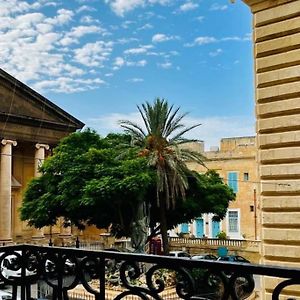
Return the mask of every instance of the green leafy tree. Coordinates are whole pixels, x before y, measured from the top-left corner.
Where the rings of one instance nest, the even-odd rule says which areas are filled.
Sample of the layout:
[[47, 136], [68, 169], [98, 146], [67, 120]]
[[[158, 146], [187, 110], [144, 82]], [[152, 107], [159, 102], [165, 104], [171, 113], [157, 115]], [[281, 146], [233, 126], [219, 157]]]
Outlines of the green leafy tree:
[[[144, 216], [150, 215], [143, 210], [151, 205], [150, 225], [154, 226], [159, 220], [159, 207], [156, 200], [157, 189], [156, 185], [157, 179], [155, 169], [149, 167], [148, 158], [138, 155], [142, 151], [131, 146], [131, 137], [127, 135], [111, 134], [104, 138], [89, 129], [85, 131], [74, 133], [62, 140], [58, 146], [54, 149], [53, 156], [47, 159], [41, 168], [42, 177], [32, 179], [26, 190], [20, 212], [22, 220], [27, 220], [29, 224], [38, 228], [56, 224], [59, 218], [63, 217], [67, 224], [71, 223], [81, 228], [90, 225], [95, 225], [99, 228], [111, 227], [114, 234], [118, 236], [131, 236], [136, 248], [139, 252], [145, 242], [145, 233], [141, 237], [140, 232], [145, 230], [145, 223], [140, 223]], [[185, 191], [186, 201], [179, 194], [176, 199], [176, 206], [166, 211], [167, 226], [168, 230], [180, 223], [189, 221], [196, 217], [200, 217], [202, 213], [214, 213], [221, 218], [225, 216], [229, 201], [234, 198], [233, 192], [220, 178], [215, 172], [200, 174], [190, 172], [186, 176], [189, 188]], [[141, 231], [136, 230], [140, 226]]]
[[186, 139], [184, 135], [201, 124], [196, 124], [187, 128], [182, 122], [187, 113], [180, 114], [179, 109], [169, 105], [166, 100], [157, 98], [152, 105], [148, 102], [137, 107], [143, 121], [145, 129], [137, 124], [127, 120], [120, 121], [120, 125], [125, 129], [125, 132], [131, 135], [133, 144], [141, 149], [139, 155], [146, 158], [149, 166], [156, 171], [156, 192], [157, 206], [159, 209], [159, 219], [164, 252], [168, 254], [169, 250], [167, 231], [168, 227], [167, 220], [167, 211], [176, 207], [176, 200], [180, 197], [184, 199], [188, 185], [188, 177], [191, 173], [187, 167], [186, 162], [196, 162], [203, 165], [203, 156], [198, 152], [182, 147], [183, 144], [189, 143], [196, 140]]
[[30, 182], [26, 191], [21, 209], [21, 219], [28, 221], [30, 225], [40, 228], [44, 226], [54, 225], [60, 217], [64, 217], [66, 221], [76, 225], [80, 228], [92, 224], [100, 228], [106, 228], [112, 224], [116, 234], [131, 236], [132, 230], [130, 225], [133, 221], [140, 203], [144, 201], [144, 197], [149, 187], [154, 181], [155, 174], [148, 168], [145, 159], [137, 156], [136, 152], [129, 144], [130, 138], [125, 135], [116, 135], [112, 134], [103, 139], [93, 131], [88, 130], [80, 133], [75, 133], [64, 139], [54, 151], [54, 155], [45, 161], [41, 168], [42, 176], [34, 179]]

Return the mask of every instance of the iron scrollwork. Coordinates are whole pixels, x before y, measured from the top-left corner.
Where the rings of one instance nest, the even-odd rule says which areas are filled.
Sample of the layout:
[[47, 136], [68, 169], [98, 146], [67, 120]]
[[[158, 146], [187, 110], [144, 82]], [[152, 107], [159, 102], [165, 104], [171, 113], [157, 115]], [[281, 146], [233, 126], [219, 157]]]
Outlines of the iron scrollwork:
[[172, 289], [173, 297], [184, 299], [219, 299], [224, 300], [228, 299], [237, 300], [247, 299], [255, 289], [255, 274], [282, 278], [282, 282], [274, 286], [272, 299], [277, 300], [285, 288], [294, 285], [300, 285], [300, 269], [293, 269], [278, 267], [210, 261], [203, 261], [151, 255], [121, 253], [105, 251], [88, 251], [76, 249], [49, 247], [42, 247], [30, 245], [20, 245], [0, 247], [0, 281], [6, 285], [12, 287], [13, 299], [32, 299], [31, 286], [37, 283], [48, 290], [48, 298], [53, 299], [69, 299], [69, 292], [80, 284], [84, 290], [98, 300], [104, 300], [108, 291], [108, 286], [112, 284], [120, 288], [115, 300], [124, 299], [128, 296], [135, 296], [140, 299], [155, 299], [160, 300], [166, 298], [166, 292]]

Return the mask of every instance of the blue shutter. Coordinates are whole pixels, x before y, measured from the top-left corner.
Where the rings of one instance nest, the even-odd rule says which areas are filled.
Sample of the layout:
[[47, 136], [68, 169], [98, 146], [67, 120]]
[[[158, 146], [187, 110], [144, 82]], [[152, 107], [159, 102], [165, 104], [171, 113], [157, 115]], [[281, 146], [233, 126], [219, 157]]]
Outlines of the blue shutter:
[[228, 175], [228, 185], [232, 188], [235, 193], [238, 191], [238, 181], [237, 181], [238, 179], [237, 172], [229, 172]]
[[183, 223], [182, 225], [181, 223], [181, 232], [184, 233], [189, 233], [189, 227], [187, 223]]

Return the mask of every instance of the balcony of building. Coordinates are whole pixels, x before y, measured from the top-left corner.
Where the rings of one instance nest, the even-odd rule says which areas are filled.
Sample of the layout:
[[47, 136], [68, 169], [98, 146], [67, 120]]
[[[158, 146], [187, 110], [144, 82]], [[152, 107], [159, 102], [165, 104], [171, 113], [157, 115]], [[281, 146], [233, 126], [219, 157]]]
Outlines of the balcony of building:
[[[0, 295], [4, 299], [95, 299], [99, 300], [110, 299], [215, 299], [279, 299], [281, 294], [289, 295], [288, 288], [293, 285], [300, 285], [300, 269], [242, 263], [215, 261], [141, 254], [137, 254], [108, 251], [98, 251], [69, 248], [27, 245], [18, 245], [14, 246], [1, 246], [0, 251], [0, 281], [2, 285]], [[273, 289], [266, 291], [270, 298], [260, 298], [260, 293], [263, 288], [260, 284], [262, 277], [273, 283]], [[299, 295], [290, 295], [286, 299], [299, 299]]]

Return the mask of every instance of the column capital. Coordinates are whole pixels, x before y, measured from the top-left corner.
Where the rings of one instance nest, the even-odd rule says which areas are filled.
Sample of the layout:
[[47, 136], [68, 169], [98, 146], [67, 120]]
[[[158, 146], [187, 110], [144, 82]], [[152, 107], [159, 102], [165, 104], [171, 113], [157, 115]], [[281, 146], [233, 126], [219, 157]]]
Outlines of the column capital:
[[36, 149], [44, 148], [45, 150], [49, 150], [50, 146], [47, 144], [38, 143], [35, 145]]
[[1, 142], [2, 145], [12, 144], [10, 145], [15, 146], [17, 145], [17, 141], [5, 139], [2, 139]]

